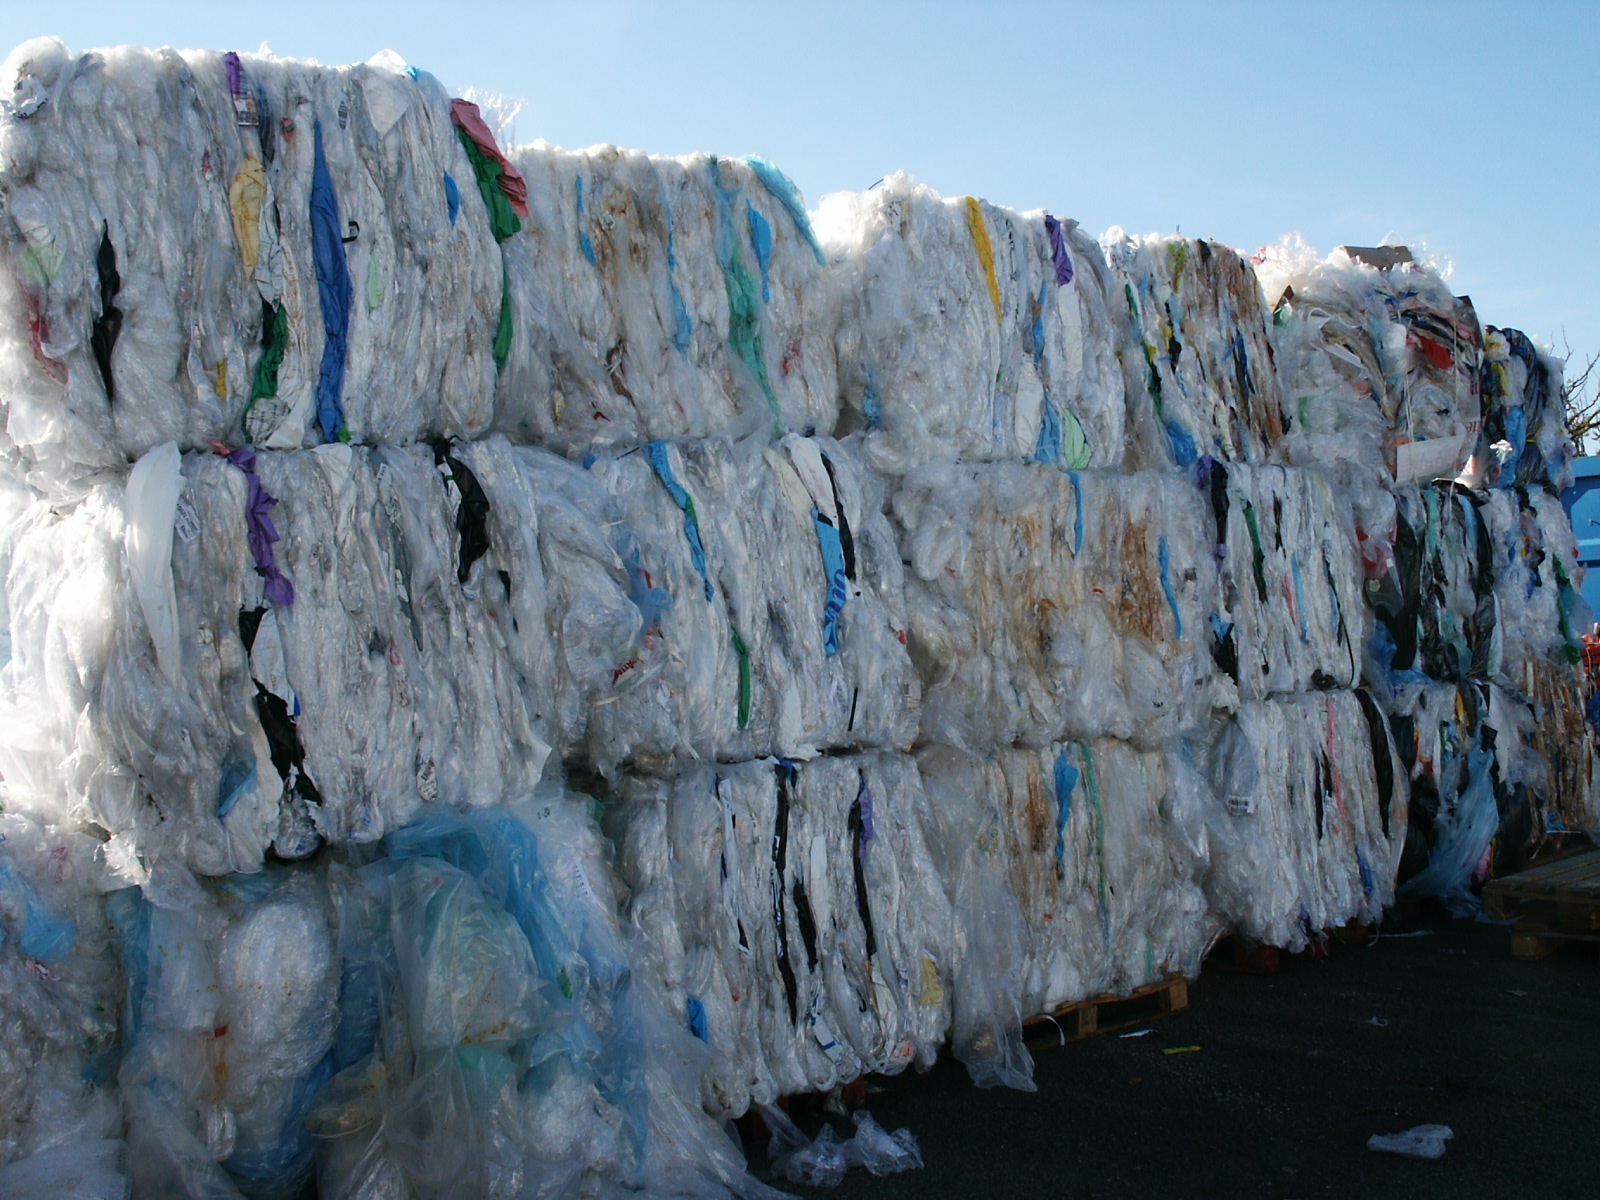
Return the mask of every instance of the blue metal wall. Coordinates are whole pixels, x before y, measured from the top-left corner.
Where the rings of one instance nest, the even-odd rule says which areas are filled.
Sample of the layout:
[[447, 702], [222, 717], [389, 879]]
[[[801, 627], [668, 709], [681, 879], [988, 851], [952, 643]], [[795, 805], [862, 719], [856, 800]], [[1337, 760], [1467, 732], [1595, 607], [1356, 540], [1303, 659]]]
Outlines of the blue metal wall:
[[1571, 523], [1576, 541], [1578, 559], [1588, 570], [1582, 589], [1584, 597], [1595, 612], [1600, 615], [1600, 457], [1580, 457], [1572, 462], [1574, 477], [1573, 486], [1563, 491], [1561, 499]]

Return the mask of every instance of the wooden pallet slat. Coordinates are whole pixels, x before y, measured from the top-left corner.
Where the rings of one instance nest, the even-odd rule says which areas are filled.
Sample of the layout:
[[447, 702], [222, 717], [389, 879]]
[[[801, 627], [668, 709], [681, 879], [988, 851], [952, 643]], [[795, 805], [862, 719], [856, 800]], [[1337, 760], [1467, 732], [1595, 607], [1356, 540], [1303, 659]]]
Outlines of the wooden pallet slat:
[[1040, 1015], [1025, 1023], [1025, 1041], [1031, 1050], [1078, 1040], [1097, 1034], [1118, 1031], [1185, 1010], [1188, 1005], [1188, 984], [1184, 976], [1175, 975], [1125, 996], [1099, 996], [1064, 1005], [1049, 1013]]
[[1534, 961], [1547, 956], [1565, 941], [1600, 941], [1600, 848], [1557, 860], [1485, 884], [1483, 895], [1484, 911], [1491, 919], [1516, 920], [1510, 939], [1513, 957]]

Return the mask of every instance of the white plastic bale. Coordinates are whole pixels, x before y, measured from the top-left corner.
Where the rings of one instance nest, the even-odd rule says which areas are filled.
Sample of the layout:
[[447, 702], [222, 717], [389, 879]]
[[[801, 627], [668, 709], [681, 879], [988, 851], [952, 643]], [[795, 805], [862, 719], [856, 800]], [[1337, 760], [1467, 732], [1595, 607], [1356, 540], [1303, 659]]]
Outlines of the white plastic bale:
[[[533, 494], [508, 446], [492, 441], [460, 450], [460, 461], [475, 463], [491, 502], [488, 552], [459, 579], [458, 486], [444, 481], [429, 450], [327, 448], [259, 456], [256, 465], [273, 506], [276, 566], [295, 586], [293, 604], [268, 604], [248, 546], [245, 473], [213, 454], [190, 455], [183, 467], [180, 515], [170, 554], [181, 670], [174, 679], [161, 672], [143, 606], [123, 582], [117, 534], [125, 522], [116, 487], [98, 490], [62, 517], [38, 501], [16, 538], [9, 587], [18, 652], [5, 669], [5, 701], [19, 716], [4, 750], [7, 785], [40, 810], [94, 820], [152, 863], [169, 851], [205, 874], [255, 870], [270, 844], [292, 858], [313, 849], [319, 836], [335, 842], [370, 842], [439, 798], [470, 805], [496, 802], [536, 783], [551, 748], [542, 736], [553, 688]], [[262, 725], [263, 691], [276, 697], [290, 716], [319, 800], [283, 783]], [[72, 766], [54, 779], [42, 765], [52, 753]], [[50, 571], [51, 562], [75, 569], [75, 577]], [[100, 589], [90, 559], [98, 547]]]
[[993, 799], [999, 805], [1010, 880], [1028, 925], [1027, 987], [1023, 998], [1028, 1013], [1042, 1013], [1093, 995], [1126, 993], [1176, 973], [1193, 976], [1217, 929], [1198, 884], [1198, 864], [1183, 859], [1162, 808], [1168, 785], [1161, 755], [1138, 752], [1123, 743], [1102, 739], [1029, 750], [1002, 751], [998, 756], [1005, 789]]
[[[660, 438], [701, 437], [732, 429], [831, 433], [837, 409], [832, 327], [834, 286], [797, 223], [746, 162], [703, 155], [674, 159], [604, 146], [572, 152], [537, 142], [514, 156], [528, 182], [531, 217], [527, 237], [508, 244], [514, 282], [516, 342], [507, 364], [496, 428], [562, 450], [603, 450]], [[772, 241], [767, 269], [761, 270], [753, 229], [763, 221]], [[730, 275], [754, 287], [734, 300]]]
[[730, 1114], [794, 1091], [823, 1090], [871, 1071], [891, 1073], [932, 1064], [949, 1023], [947, 964], [952, 948], [948, 902], [930, 861], [923, 824], [926, 803], [913, 759], [875, 752], [788, 764], [771, 760], [686, 771], [670, 784], [634, 779], [625, 784], [626, 806], [619, 818], [623, 875], [633, 890], [629, 913], [656, 946], [655, 962], [672, 1006], [701, 1013], [713, 1059], [706, 1081], [708, 1100]]
[[[559, 683], [563, 721], [591, 764], [605, 771], [626, 760], [648, 768], [684, 751], [710, 759], [737, 760], [770, 753], [805, 754], [819, 747], [907, 746], [914, 736], [918, 687], [905, 650], [901, 565], [874, 476], [862, 467], [849, 445], [802, 438], [828, 461], [853, 539], [855, 579], [845, 579], [835, 655], [826, 651], [825, 622], [831, 590], [807, 493], [787, 451], [718, 439], [662, 444], [662, 460], [692, 505], [706, 573], [695, 564], [688, 519], [644, 452], [597, 459], [584, 472], [552, 464], [545, 485], [565, 493], [549, 499], [546, 575], [552, 582], [567, 676]], [[749, 664], [748, 720], [741, 724], [741, 644]]]
[[[1334, 487], [1318, 472], [1271, 466], [1215, 464], [1219, 479], [1208, 482], [1213, 521], [1225, 521], [1217, 539], [1218, 609], [1210, 631], [1215, 642], [1231, 642], [1238, 669], [1236, 680], [1241, 698], [1256, 699], [1329, 687], [1349, 687], [1358, 682], [1370, 628], [1370, 611], [1361, 592], [1362, 570], [1352, 513], [1344, 493]], [[1218, 490], [1226, 493], [1227, 513], [1218, 512]]]
[[[1117, 361], [1119, 331], [1107, 315], [1105, 264], [1097, 246], [1069, 220], [1061, 222], [1073, 279], [1059, 286], [1043, 212], [1022, 213], [963, 197], [947, 199], [900, 173], [866, 193], [839, 193], [823, 198], [816, 225], [842, 287], [838, 342], [840, 381], [852, 429], [866, 429], [869, 459], [878, 470], [900, 475], [932, 457], [954, 454], [967, 458], [1040, 458], [1072, 467], [1119, 467], [1123, 456], [1123, 388]], [[1042, 434], [1050, 407], [1062, 431]], [[979, 232], [992, 265], [985, 267]]]
[[337, 1015], [339, 973], [328, 904], [319, 873], [296, 868], [202, 883], [180, 868], [158, 867], [144, 888], [119, 892], [110, 903], [129, 984], [122, 1035], [125, 1050], [118, 1075], [129, 1132], [130, 1171], [136, 1195], [236, 1196], [235, 1178], [278, 1183], [308, 1173], [312, 1146], [302, 1124], [308, 1099], [304, 1086], [332, 1045]]
[[1132, 350], [1123, 357], [1135, 465], [1153, 468], [1169, 463], [1185, 466], [1203, 454], [1230, 461], [1272, 462], [1280, 459], [1285, 420], [1269, 331], [1271, 315], [1251, 265], [1233, 248], [1177, 235], [1130, 236], [1114, 227], [1102, 239], [1114, 289], [1122, 294], [1115, 310], [1126, 323]]
[[[344, 249], [354, 291], [342, 402], [350, 434], [358, 441], [481, 432], [492, 416], [495, 381], [491, 346], [498, 317], [501, 265], [440, 85], [425, 73], [408, 74], [390, 55], [357, 67], [331, 68], [242, 55], [246, 91], [254, 92], [263, 120], [256, 128], [237, 125], [221, 54], [123, 49], [72, 56], [59, 42], [42, 38], [18, 48], [3, 70], [8, 79], [36, 78], [50, 99], [28, 119], [7, 121], [0, 158], [8, 200], [7, 256], [39, 338], [30, 351], [26, 323], [6, 352], [12, 383], [6, 393], [8, 438], [29, 461], [36, 484], [52, 492], [79, 488], [84, 476], [169, 439], [188, 449], [238, 437], [263, 339], [263, 303], [283, 303], [290, 333], [278, 388], [281, 422], [257, 411], [252, 436], [263, 444], [287, 448], [321, 440], [313, 401], [325, 341], [309, 230], [314, 126], [320, 122], [328, 168], [351, 241]], [[115, 253], [122, 324], [111, 358], [114, 397], [108, 398], [88, 342], [101, 302], [96, 263], [103, 235]], [[264, 168], [260, 248], [254, 278], [247, 276], [229, 193], [251, 159]], [[453, 228], [444, 196], [447, 172], [466, 192]]]
[[1384, 268], [1338, 249], [1323, 259], [1295, 237], [1259, 251], [1257, 273], [1276, 310], [1284, 356], [1285, 391], [1292, 423], [1285, 449], [1300, 466], [1346, 458], [1384, 464], [1391, 478], [1403, 483], [1457, 475], [1477, 447], [1481, 430], [1480, 372], [1484, 336], [1469, 299], [1452, 295], [1446, 283], [1447, 266], [1413, 259], [1403, 246], [1404, 259]]
[[[1245, 703], [1193, 752], [1204, 776], [1189, 775], [1189, 783], [1205, 793], [1211, 861], [1204, 888], [1214, 911], [1244, 939], [1298, 951], [1315, 932], [1354, 922], [1373, 923], [1394, 900], [1394, 878], [1407, 830], [1409, 790], [1398, 749], [1387, 736], [1376, 749], [1356, 693], [1336, 691], [1308, 696]], [[1388, 758], [1390, 784], [1386, 796], [1379, 787], [1378, 757]]]
[[[4, 703], [4, 719], [0, 721], [0, 776], [4, 777], [10, 805], [54, 823], [91, 817], [95, 809], [113, 803], [109, 798], [89, 800], [93, 780], [104, 780], [104, 757], [93, 750], [99, 736], [96, 724], [85, 719], [119, 637], [118, 614], [126, 611], [128, 598], [122, 574], [125, 521], [119, 489], [107, 485], [95, 488], [77, 504], [54, 509], [35, 498], [28, 501], [6, 529], [7, 563], [6, 586], [11, 656], [0, 672], [0, 703]], [[78, 756], [79, 739], [85, 740], [84, 753]]]
[[924, 686], [921, 738], [978, 751], [1015, 742], [1040, 746], [1065, 737], [1114, 736], [1152, 749], [1207, 713], [1215, 684], [1206, 619], [1215, 609], [1215, 578], [1200, 503], [1192, 485], [1170, 474], [1069, 473], [1018, 464], [963, 465], [936, 463], [907, 476], [894, 498], [894, 510], [908, 553], [907, 603], [911, 616], [910, 646]]
[[998, 798], [1006, 793], [1004, 775], [997, 760], [931, 744], [918, 750], [917, 760], [927, 800], [928, 841], [937, 873], [951, 904], [954, 930], [946, 974], [949, 984], [951, 1054], [966, 1066], [976, 1086], [1034, 1090], [1032, 1059], [1023, 1040], [1022, 1024], [1029, 1017], [1025, 968], [1029, 951], [1027, 920], [1010, 881], [1004, 842], [1004, 820]]

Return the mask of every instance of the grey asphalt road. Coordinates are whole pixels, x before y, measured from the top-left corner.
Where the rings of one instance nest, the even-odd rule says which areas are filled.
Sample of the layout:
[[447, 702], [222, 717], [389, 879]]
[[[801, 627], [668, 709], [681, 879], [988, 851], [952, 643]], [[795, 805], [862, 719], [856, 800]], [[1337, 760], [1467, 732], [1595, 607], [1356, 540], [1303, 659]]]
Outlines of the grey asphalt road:
[[[1235, 1198], [1374, 1200], [1559, 1200], [1600, 1198], [1600, 957], [1594, 944], [1571, 944], [1539, 963], [1512, 960], [1505, 928], [1432, 914], [1386, 928], [1373, 945], [1336, 945], [1324, 960], [1286, 959], [1277, 975], [1257, 976], [1209, 968], [1191, 990], [1190, 1010], [1148, 1023], [1153, 1032], [1137, 1039], [1105, 1035], [1035, 1053], [1037, 1093], [975, 1089], [958, 1063], [943, 1060], [928, 1074], [876, 1080], [866, 1106], [887, 1129], [908, 1126], [921, 1142], [925, 1168], [881, 1179], [853, 1169], [838, 1189], [819, 1191], [772, 1180], [794, 1194], [860, 1200], [912, 1197]], [[1431, 1123], [1451, 1126], [1455, 1135], [1441, 1161], [1409, 1160], [1366, 1150], [1367, 1137]], [[767, 1178], [765, 1143], [747, 1145], [753, 1171]], [[800, 1112], [801, 1126], [814, 1133], [821, 1114]], [[1196, 1045], [1198, 1052], [1165, 1055], [1163, 1049]]]

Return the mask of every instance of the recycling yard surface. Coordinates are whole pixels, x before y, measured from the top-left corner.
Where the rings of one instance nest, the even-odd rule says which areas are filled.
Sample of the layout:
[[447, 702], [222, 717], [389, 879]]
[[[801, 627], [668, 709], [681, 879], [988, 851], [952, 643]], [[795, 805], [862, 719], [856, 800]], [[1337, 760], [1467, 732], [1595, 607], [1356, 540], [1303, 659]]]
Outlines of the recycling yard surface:
[[[1465, 1200], [1476, 1197], [1593, 1197], [1600, 1177], [1600, 1034], [1600, 967], [1594, 946], [1571, 944], [1536, 964], [1512, 959], [1507, 928], [1431, 914], [1403, 924], [1391, 922], [1369, 946], [1332, 945], [1327, 959], [1285, 958], [1277, 975], [1249, 975], [1229, 968], [1231, 956], [1218, 954], [1192, 989], [1189, 1010], [1140, 1026], [1145, 1036], [1103, 1035], [1035, 1054], [1036, 1093], [974, 1089], [959, 1063], [946, 1059], [926, 1075], [874, 1080], [866, 1105], [885, 1129], [909, 1126], [920, 1142], [925, 1169], [879, 1178], [852, 1170], [839, 1188], [826, 1191], [773, 1181], [796, 1194], [849, 1200], [1006, 1194], [1110, 1199], [1135, 1196]], [[1426, 1124], [1448, 1125], [1455, 1134], [1439, 1161], [1412, 1160], [1366, 1150], [1367, 1138]], [[815, 1133], [820, 1116], [796, 1108], [803, 1129]], [[759, 1142], [746, 1146], [758, 1174], [766, 1161]], [[1197, 1045], [1199, 1051], [1171, 1054], [1163, 1051]]]

